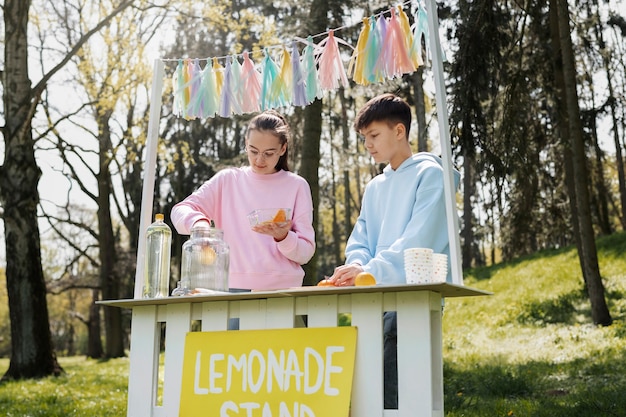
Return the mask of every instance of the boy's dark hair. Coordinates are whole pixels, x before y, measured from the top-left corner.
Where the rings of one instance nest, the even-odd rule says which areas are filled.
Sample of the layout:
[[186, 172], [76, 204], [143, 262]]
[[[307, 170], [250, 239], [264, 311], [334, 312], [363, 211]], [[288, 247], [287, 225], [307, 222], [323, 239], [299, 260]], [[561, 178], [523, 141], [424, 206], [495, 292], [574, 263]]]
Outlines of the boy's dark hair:
[[354, 121], [353, 128], [358, 133], [375, 121], [383, 121], [392, 124], [402, 123], [405, 127], [406, 135], [408, 140], [412, 116], [410, 107], [406, 101], [395, 95], [390, 93], [386, 93], [375, 97], [369, 100], [358, 112]]
[[246, 139], [248, 136], [249, 132], [253, 130], [262, 131], [267, 131], [278, 137], [281, 145], [287, 145], [285, 153], [280, 157], [275, 168], [278, 170], [282, 170], [289, 171], [288, 160], [288, 152], [291, 133], [290, 127], [285, 118], [279, 113], [273, 110], [267, 110], [254, 117], [249, 123], [246, 133]]

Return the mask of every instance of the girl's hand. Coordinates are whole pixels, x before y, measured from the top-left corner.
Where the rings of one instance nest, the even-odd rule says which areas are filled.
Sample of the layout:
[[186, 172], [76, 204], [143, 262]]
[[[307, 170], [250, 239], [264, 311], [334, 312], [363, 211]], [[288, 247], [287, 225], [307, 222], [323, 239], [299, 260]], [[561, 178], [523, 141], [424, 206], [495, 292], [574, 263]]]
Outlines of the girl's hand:
[[258, 224], [252, 227], [252, 230], [259, 233], [272, 236], [277, 243], [285, 239], [291, 229], [292, 222], [289, 219], [288, 221], [279, 223], [270, 222]]

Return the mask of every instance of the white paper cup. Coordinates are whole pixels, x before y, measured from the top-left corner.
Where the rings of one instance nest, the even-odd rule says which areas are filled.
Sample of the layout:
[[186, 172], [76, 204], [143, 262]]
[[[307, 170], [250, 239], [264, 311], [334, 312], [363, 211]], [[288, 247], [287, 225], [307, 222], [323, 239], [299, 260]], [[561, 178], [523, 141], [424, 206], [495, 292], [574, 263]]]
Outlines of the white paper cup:
[[433, 271], [433, 250], [428, 248], [409, 248], [404, 251], [404, 263], [406, 279], [406, 283], [427, 283], [431, 282]]
[[432, 282], [446, 282], [448, 267], [448, 258], [446, 254], [433, 254], [433, 273]]

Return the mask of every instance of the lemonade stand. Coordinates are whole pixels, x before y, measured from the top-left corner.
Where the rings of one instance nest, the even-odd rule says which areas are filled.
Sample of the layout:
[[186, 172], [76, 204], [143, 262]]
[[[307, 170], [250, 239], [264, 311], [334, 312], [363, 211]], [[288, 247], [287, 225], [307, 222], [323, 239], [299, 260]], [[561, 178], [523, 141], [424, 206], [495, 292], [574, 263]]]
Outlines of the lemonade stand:
[[[165, 76], [164, 60], [155, 60], [144, 170], [140, 232], [134, 298], [126, 300], [104, 300], [99, 304], [132, 309], [127, 417], [216, 416], [277, 417], [327, 417], [334, 416], [375, 417], [444, 417], [442, 341], [442, 306], [445, 298], [476, 296], [487, 293], [463, 286], [458, 224], [441, 53], [435, 1], [428, 0], [420, 15], [428, 29], [424, 34], [430, 49], [436, 92], [439, 133], [444, 170], [444, 186], [449, 235], [452, 282], [346, 287], [314, 287], [242, 293], [228, 293], [147, 299], [141, 299], [145, 250], [144, 233], [152, 218], [153, 197], [163, 80]], [[383, 312], [397, 311], [398, 410], [387, 410], [383, 405]], [[239, 318], [239, 331], [228, 330], [229, 319]], [[350, 326], [341, 325], [340, 317], [350, 317]], [[300, 326], [303, 317], [307, 327]]]

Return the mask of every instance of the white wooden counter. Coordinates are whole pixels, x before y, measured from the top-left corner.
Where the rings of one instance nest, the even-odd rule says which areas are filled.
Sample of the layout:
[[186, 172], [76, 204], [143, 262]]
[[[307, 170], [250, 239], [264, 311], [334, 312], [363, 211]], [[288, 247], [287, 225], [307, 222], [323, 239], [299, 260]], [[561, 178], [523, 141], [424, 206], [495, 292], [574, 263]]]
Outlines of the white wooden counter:
[[[485, 295], [490, 293], [454, 284], [439, 283], [390, 286], [358, 287], [306, 287], [290, 290], [181, 297], [171, 297], [163, 299], [136, 299], [103, 301], [98, 304], [132, 309], [130, 364], [127, 417], [178, 417], [182, 375], [185, 334], [193, 329], [204, 331], [227, 330], [228, 318], [240, 318], [240, 330], [294, 328], [297, 314], [308, 316], [308, 327], [337, 327], [339, 313], [351, 313], [351, 323], [358, 328], [355, 367], [351, 405], [351, 417], [408, 417], [443, 416], [442, 303], [443, 298]], [[384, 311], [397, 311], [398, 337], [398, 410], [383, 410], [383, 347], [382, 316]], [[164, 373], [162, 377], [162, 404], [157, 404], [159, 347], [162, 323], [165, 327]]]

